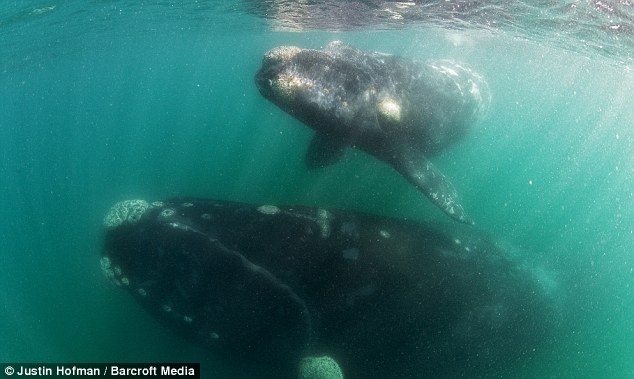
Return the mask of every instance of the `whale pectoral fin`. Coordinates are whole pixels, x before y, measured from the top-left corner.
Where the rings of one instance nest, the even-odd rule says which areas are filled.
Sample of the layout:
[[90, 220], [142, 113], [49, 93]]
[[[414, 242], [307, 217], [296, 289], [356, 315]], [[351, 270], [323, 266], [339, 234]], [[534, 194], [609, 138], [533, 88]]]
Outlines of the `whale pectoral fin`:
[[307, 151], [305, 159], [307, 166], [311, 169], [322, 168], [337, 162], [344, 156], [346, 146], [325, 135], [322, 133], [317, 133], [312, 139]]
[[428, 160], [424, 157], [420, 157], [415, 160], [406, 159], [398, 165], [397, 170], [411, 183], [437, 206], [453, 219], [468, 224], [474, 224], [473, 220], [468, 216], [459, 201], [457, 192], [449, 180]]

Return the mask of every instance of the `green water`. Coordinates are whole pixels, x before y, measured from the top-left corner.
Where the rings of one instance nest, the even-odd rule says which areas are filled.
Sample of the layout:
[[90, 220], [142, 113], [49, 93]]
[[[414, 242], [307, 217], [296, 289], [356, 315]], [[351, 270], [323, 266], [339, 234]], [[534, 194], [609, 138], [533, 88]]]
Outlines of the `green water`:
[[[115, 201], [133, 198], [153, 200], [182, 195], [260, 203], [295, 203], [362, 210], [404, 218], [451, 222], [390, 168], [363, 153], [351, 151], [343, 162], [321, 171], [307, 172], [302, 158], [312, 132], [261, 97], [252, 81], [263, 53], [274, 46], [289, 44], [316, 48], [337, 39], [359, 47], [423, 59], [449, 57], [467, 62], [487, 78], [494, 99], [489, 113], [463, 141], [432, 160], [452, 179], [478, 229], [495, 237], [500, 244], [555, 272], [568, 315], [539, 361], [514, 368], [507, 377], [544, 378], [634, 378], [634, 71], [602, 55], [581, 54], [500, 33], [451, 30], [435, 27], [382, 31], [276, 33], [252, 15], [228, 13], [226, 22], [166, 9], [144, 18], [115, 13], [116, 2], [93, 2], [80, 10], [60, 1], [52, 11], [32, 12], [49, 5], [44, 2], [0, 21], [4, 49], [0, 51], [0, 222], [0, 362], [200, 361], [208, 378], [236, 378], [238, 372], [165, 330], [141, 310], [130, 296], [107, 283], [99, 268], [103, 215]], [[63, 16], [47, 21], [45, 13], [63, 12]]]

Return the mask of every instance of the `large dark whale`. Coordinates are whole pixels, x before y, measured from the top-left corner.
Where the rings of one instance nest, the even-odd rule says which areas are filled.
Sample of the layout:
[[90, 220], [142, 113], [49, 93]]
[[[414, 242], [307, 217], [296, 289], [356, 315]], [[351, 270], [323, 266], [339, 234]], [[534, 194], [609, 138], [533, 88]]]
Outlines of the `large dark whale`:
[[492, 377], [517, 365], [528, 364], [551, 334], [557, 312], [553, 297], [556, 286], [544, 273], [510, 255], [471, 228], [458, 224], [439, 228], [432, 225], [348, 211], [293, 206], [253, 205], [209, 200], [177, 199], [162, 202], [126, 201], [116, 204], [105, 218], [106, 232], [101, 266], [107, 277], [130, 292], [146, 310], [178, 333], [219, 354], [242, 359], [273, 373], [269, 378], [297, 378], [297, 365], [302, 357], [328, 355], [339, 363], [346, 379]]
[[398, 56], [364, 52], [339, 42], [332, 42], [321, 51], [290, 46], [277, 47], [266, 53], [261, 66], [255, 77], [256, 84], [263, 96], [316, 131], [307, 153], [307, 164], [312, 168], [325, 166], [337, 161], [348, 147], [358, 148], [389, 164], [446, 213], [456, 220], [472, 223], [459, 201], [453, 185], [427, 158], [463, 137], [473, 123], [482, 115], [490, 100], [487, 84], [482, 77], [462, 64], [447, 60], [431, 61], [424, 64]]

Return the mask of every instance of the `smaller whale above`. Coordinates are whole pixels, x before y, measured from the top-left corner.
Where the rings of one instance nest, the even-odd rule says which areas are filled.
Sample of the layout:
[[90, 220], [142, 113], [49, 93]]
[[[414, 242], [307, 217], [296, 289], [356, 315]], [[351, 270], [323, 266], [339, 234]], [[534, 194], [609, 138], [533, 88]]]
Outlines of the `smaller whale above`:
[[390, 165], [436, 205], [453, 219], [466, 223], [473, 223], [460, 202], [454, 186], [427, 158], [434, 155], [462, 138], [484, 113], [490, 101], [488, 85], [481, 76], [463, 64], [447, 60], [430, 61], [423, 63], [401, 57], [373, 52], [364, 52], [336, 40], [321, 50], [305, 49], [292, 46], [283, 46], [272, 49], [264, 55], [261, 67], [254, 78], [262, 95], [282, 109], [316, 131], [306, 155], [306, 164], [312, 169], [331, 165], [342, 158], [346, 148], [357, 148]]

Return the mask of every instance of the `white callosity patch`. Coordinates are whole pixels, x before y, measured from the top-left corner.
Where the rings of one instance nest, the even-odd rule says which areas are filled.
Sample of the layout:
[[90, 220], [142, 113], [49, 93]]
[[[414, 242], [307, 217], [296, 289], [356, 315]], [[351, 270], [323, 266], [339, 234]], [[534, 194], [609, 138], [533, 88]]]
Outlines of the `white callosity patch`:
[[321, 236], [324, 238], [328, 238], [330, 234], [330, 214], [327, 210], [323, 209], [317, 209], [317, 222], [320, 228], [321, 232]]
[[172, 222], [168, 223], [168, 225], [173, 228], [182, 230], [188, 232], [197, 232], [197, 230], [185, 224], [177, 222]]
[[278, 78], [271, 83], [271, 88], [277, 97], [287, 100], [292, 100], [302, 89], [312, 89], [314, 85], [313, 81], [300, 75], [289, 73], [278, 74]]
[[259, 212], [266, 215], [274, 215], [280, 213], [281, 210], [276, 206], [272, 205], [263, 205], [256, 208], [258, 212]]
[[381, 237], [385, 239], [389, 239], [391, 236], [391, 234], [386, 230], [380, 230], [379, 233]]
[[100, 262], [102, 270], [106, 270], [111, 268], [111, 261], [107, 256], [106, 258], [105, 256], [100, 259]]
[[102, 257], [100, 260], [101, 269], [106, 278], [110, 280], [111, 281], [113, 281], [114, 277], [114, 270], [112, 269], [112, 265], [111, 260], [107, 257]]
[[337, 362], [333, 359], [327, 356], [320, 357], [308, 357], [301, 360], [299, 371], [299, 379], [344, 379], [343, 374]]
[[151, 206], [146, 200], [126, 200], [117, 203], [111, 208], [105, 217], [103, 223], [106, 228], [114, 228], [125, 223], [133, 224], [139, 221], [143, 215]]
[[114, 265], [109, 257], [105, 256], [100, 259], [100, 263], [101, 269], [106, 278], [116, 285], [119, 286], [129, 286], [129, 279], [125, 275], [122, 270], [120, 266]]
[[299, 47], [295, 46], [282, 46], [269, 50], [264, 56], [264, 63], [280, 61], [287, 61], [291, 59], [300, 52], [303, 50]]
[[165, 208], [167, 209], [162, 210], [160, 214], [161, 217], [166, 218], [172, 217], [175, 213], [176, 213], [174, 209], [170, 208]]
[[[291, 72], [278, 74], [277, 78], [269, 81], [270, 88], [275, 93], [276, 97], [284, 99], [287, 101], [292, 100], [299, 91], [304, 88], [312, 88], [313, 84], [313, 81]], [[268, 51], [263, 58], [263, 66], [267, 66], [275, 63], [276, 62], [287, 62], [304, 49], [294, 46], [281, 46]]]

